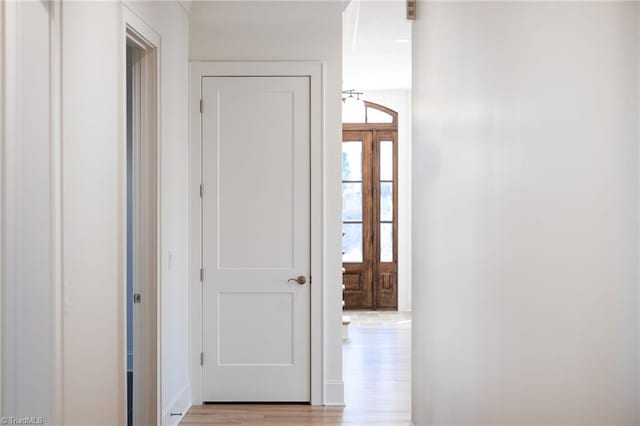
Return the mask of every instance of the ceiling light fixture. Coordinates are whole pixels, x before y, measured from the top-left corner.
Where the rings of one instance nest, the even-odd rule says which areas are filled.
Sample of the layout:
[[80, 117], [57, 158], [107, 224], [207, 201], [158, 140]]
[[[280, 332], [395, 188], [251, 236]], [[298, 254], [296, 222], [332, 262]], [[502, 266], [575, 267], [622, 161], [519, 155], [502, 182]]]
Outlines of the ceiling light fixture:
[[342, 91], [343, 96], [342, 98], [343, 104], [348, 99], [353, 98], [355, 97], [358, 101], [360, 100], [360, 96], [364, 94], [363, 92], [355, 90], [356, 89], [348, 89], [350, 90], [346, 90]]

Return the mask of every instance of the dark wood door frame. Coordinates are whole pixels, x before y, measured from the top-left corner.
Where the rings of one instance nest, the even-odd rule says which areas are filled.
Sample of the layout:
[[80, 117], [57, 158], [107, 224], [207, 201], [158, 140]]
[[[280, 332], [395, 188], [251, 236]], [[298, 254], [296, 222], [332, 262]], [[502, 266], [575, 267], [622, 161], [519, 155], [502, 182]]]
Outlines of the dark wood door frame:
[[[343, 262], [344, 272], [343, 276], [345, 309], [360, 309], [397, 310], [398, 303], [397, 268], [397, 241], [398, 219], [397, 209], [398, 203], [397, 112], [380, 105], [365, 101], [363, 106], [384, 112], [391, 116], [391, 123], [343, 123], [343, 142], [362, 141], [362, 238], [363, 258], [361, 263]], [[393, 164], [392, 189], [392, 221], [382, 221], [380, 215], [381, 184], [380, 175], [380, 144], [383, 140], [392, 142]], [[393, 242], [392, 262], [381, 262], [381, 226], [383, 222], [392, 224]]]

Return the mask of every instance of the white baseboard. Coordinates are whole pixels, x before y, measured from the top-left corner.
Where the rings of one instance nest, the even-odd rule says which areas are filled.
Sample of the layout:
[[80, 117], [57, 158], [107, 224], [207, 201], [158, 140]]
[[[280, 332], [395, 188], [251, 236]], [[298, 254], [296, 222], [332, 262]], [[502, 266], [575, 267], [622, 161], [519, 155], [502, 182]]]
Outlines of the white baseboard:
[[173, 401], [163, 410], [162, 421], [162, 426], [169, 426], [178, 425], [191, 407], [191, 402], [190, 388], [189, 384], [186, 384]]
[[324, 406], [344, 406], [344, 382], [341, 380], [328, 381], [325, 382], [325, 391]]

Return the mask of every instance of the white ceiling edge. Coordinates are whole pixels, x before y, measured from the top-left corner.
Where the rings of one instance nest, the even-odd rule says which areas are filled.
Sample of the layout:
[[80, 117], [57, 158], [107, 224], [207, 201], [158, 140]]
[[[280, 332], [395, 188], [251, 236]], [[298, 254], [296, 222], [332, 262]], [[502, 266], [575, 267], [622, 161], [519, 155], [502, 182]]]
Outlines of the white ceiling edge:
[[[343, 89], [368, 90], [410, 90], [412, 85], [412, 72], [411, 22], [406, 19], [405, 3], [395, 0], [352, 0], [343, 14]], [[398, 40], [408, 40], [399, 44]]]
[[411, 91], [413, 87], [396, 87], [388, 86], [390, 87], [384, 86], [379, 85], [377, 86], [372, 86], [370, 87], [366, 86], [348, 87], [344, 86], [343, 90], [348, 90], [352, 89], [360, 92], [364, 92], [364, 95], [361, 95], [361, 98], [366, 95], [367, 92], [383, 92], [390, 91], [388, 92], [405, 91]]

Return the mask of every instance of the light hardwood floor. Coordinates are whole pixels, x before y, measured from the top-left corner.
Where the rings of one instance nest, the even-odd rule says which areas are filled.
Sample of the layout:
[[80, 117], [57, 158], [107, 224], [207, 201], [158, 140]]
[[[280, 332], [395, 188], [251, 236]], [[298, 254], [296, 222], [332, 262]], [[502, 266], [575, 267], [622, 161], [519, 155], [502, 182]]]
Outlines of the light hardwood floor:
[[210, 404], [192, 407], [182, 421], [182, 425], [324, 425], [368, 425], [405, 426], [410, 425], [410, 410], [411, 320], [409, 314], [392, 312], [347, 312], [352, 321], [349, 333], [349, 340], [344, 342], [343, 369], [345, 388], [345, 407], [330, 407], [284, 404]]

